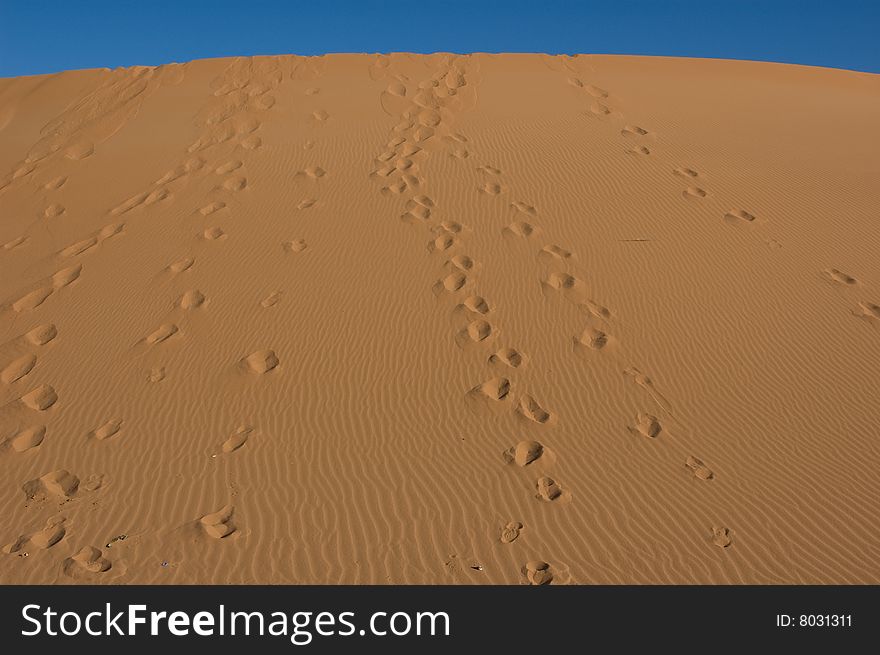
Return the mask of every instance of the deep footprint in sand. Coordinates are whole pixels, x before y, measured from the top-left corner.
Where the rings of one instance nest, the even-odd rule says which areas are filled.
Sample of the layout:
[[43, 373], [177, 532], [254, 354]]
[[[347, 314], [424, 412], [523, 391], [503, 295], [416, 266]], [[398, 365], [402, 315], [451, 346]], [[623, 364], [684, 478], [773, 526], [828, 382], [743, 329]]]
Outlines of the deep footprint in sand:
[[547, 425], [555, 422], [553, 414], [547, 410], [531, 395], [525, 394], [520, 398], [516, 411], [519, 416], [531, 422], [541, 425]]
[[478, 344], [486, 341], [493, 337], [495, 333], [492, 326], [488, 321], [481, 319], [474, 319], [456, 335], [456, 343], [460, 348], [465, 348], [471, 345]]
[[470, 279], [463, 273], [459, 272], [454, 272], [435, 282], [432, 288], [435, 295], [452, 294], [459, 292], [465, 288]]
[[242, 359], [240, 363], [242, 367], [250, 373], [259, 374], [264, 374], [276, 368], [280, 363], [279, 359], [274, 351], [269, 349], [254, 352]]
[[490, 355], [488, 361], [492, 364], [500, 364], [512, 368], [518, 368], [526, 364], [527, 358], [523, 353], [513, 348], [503, 348]]
[[50, 408], [57, 402], [58, 398], [57, 394], [52, 386], [48, 385], [42, 385], [19, 398], [23, 404], [34, 411], [44, 411]]
[[227, 505], [216, 512], [206, 515], [199, 519], [199, 523], [203, 531], [210, 537], [217, 539], [224, 539], [235, 533], [237, 529], [232, 520], [234, 509], [232, 505]]
[[64, 561], [63, 568], [64, 573], [70, 577], [77, 579], [80, 578], [88, 578], [102, 574], [111, 570], [112, 564], [110, 560], [103, 556], [103, 552], [99, 549], [91, 546], [85, 546], [74, 555], [68, 558]]
[[25, 338], [34, 345], [41, 346], [45, 345], [56, 338], [58, 332], [56, 326], [50, 323], [40, 325], [32, 329], [25, 334]]
[[16, 554], [21, 553], [27, 556], [28, 551], [34, 549], [45, 550], [50, 548], [60, 542], [66, 534], [66, 530], [64, 526], [65, 520], [62, 516], [48, 519], [43, 529], [31, 534], [22, 535], [14, 542], [5, 546], [2, 550], [7, 553], [12, 554]]
[[533, 560], [526, 563], [521, 570], [524, 580], [526, 584], [538, 586], [550, 584], [553, 579], [553, 572], [550, 564], [540, 560]]
[[22, 488], [28, 500], [40, 500], [48, 498], [56, 498], [65, 499], [73, 497], [77, 492], [80, 486], [80, 481], [78, 477], [63, 469], [59, 469], [25, 483]]
[[185, 310], [189, 310], [196, 309], [203, 306], [206, 302], [206, 297], [202, 292], [196, 289], [194, 289], [186, 292], [182, 295], [178, 302], [179, 307]]
[[19, 431], [14, 435], [5, 441], [0, 447], [7, 446], [17, 453], [21, 453], [39, 446], [44, 440], [46, 433], [46, 425], [37, 425], [25, 428]]
[[8, 363], [0, 372], [0, 380], [4, 384], [9, 385], [20, 380], [29, 374], [36, 365], [37, 359], [35, 355], [30, 354], [19, 357]]
[[504, 461], [509, 464], [514, 464], [521, 467], [525, 467], [541, 458], [545, 453], [545, 447], [540, 442], [532, 440], [523, 440], [505, 451], [504, 450], [503, 457]]

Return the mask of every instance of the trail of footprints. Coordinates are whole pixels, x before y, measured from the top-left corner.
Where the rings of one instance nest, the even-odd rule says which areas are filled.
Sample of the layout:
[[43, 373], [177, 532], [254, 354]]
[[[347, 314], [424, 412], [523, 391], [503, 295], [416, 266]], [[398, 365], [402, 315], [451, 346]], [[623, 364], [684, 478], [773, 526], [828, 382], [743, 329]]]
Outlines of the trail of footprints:
[[[607, 328], [613, 316], [608, 308], [591, 298], [587, 281], [574, 271], [575, 253], [564, 245], [545, 242], [543, 230], [537, 222], [539, 210], [528, 201], [516, 200], [508, 204], [517, 217], [502, 230], [502, 237], [531, 244], [547, 271], [540, 281], [542, 291], [549, 296], [559, 296], [581, 308], [587, 322], [572, 339], [575, 352], [589, 358], [593, 352], [615, 349], [616, 341]], [[522, 468], [551, 465], [553, 457], [549, 450], [539, 441], [523, 440], [504, 453], [504, 461]], [[569, 82], [589, 96], [591, 114], [605, 118], [615, 112], [608, 102], [610, 93], [601, 88], [572, 77]], [[627, 428], [630, 433], [646, 440], [658, 440], [665, 430], [659, 418], [648, 411], [635, 415]], [[542, 425], [552, 425], [555, 417], [530, 395], [524, 394], [517, 403], [515, 411], [522, 419]], [[619, 134], [628, 144], [627, 154], [643, 156], [651, 155], [649, 131], [637, 125], [624, 125]], [[541, 475], [535, 485], [535, 496], [543, 501], [553, 503], [570, 501], [571, 494], [551, 475]], [[667, 414], [673, 412], [669, 403], [656, 389], [651, 379], [631, 366], [623, 372], [638, 386]], [[510, 385], [508, 378], [494, 378], [472, 390], [476, 395], [498, 401], [509, 397]], [[553, 579], [552, 567], [547, 562], [533, 561], [523, 567], [522, 574], [525, 581], [532, 584], [543, 584]], [[698, 457], [689, 455], [683, 463], [683, 468], [698, 481], [715, 480], [715, 473]], [[697, 185], [698, 173], [687, 167], [674, 170], [675, 175], [687, 180], [689, 184], [682, 193], [686, 198], [701, 199], [708, 193]], [[493, 178], [480, 189], [481, 193], [506, 192], [508, 188], [500, 178], [502, 171], [494, 166], [485, 166], [477, 169]], [[723, 549], [732, 545], [731, 531], [723, 527], [711, 527], [708, 540]], [[521, 526], [514, 521], [501, 528], [500, 541], [509, 543], [518, 537]], [[724, 219], [751, 222], [755, 216], [742, 210], [731, 210]], [[489, 361], [497, 361], [508, 353], [494, 353]]]
[[[231, 212], [230, 198], [247, 190], [249, 184], [243, 161], [234, 152], [217, 163], [209, 161], [215, 147], [226, 143], [243, 153], [259, 149], [263, 143], [257, 133], [261, 122], [251, 114], [270, 109], [275, 101], [269, 92], [282, 81], [281, 71], [267, 64], [239, 58], [214, 83], [214, 100], [198, 117], [205, 130], [189, 148], [184, 159], [144, 190], [109, 210], [115, 221], [56, 252], [58, 261], [77, 260], [98, 250], [104, 242], [124, 232], [125, 224], [118, 219], [174, 201], [175, 190], [197, 175], [216, 175], [219, 179], [210, 199], [192, 213], [202, 220], [212, 221]], [[39, 366], [40, 349], [51, 347], [59, 332], [54, 323], [35, 326], [4, 346], [0, 366], [0, 390], [13, 397], [1, 407], [4, 413], [15, 412], [21, 426], [0, 440], [0, 456], [15, 456], [41, 446], [50, 433], [46, 417], [57, 411], [59, 396], [52, 385], [26, 386], [32, 371]], [[70, 502], [101, 487], [102, 476], [91, 476], [84, 480], [62, 468], [26, 482], [21, 488], [28, 503]], [[75, 262], [61, 267], [50, 277], [37, 282], [0, 305], [0, 312], [25, 316], [78, 281], [84, 266]], [[106, 550], [86, 545], [62, 562], [62, 572], [71, 578], [86, 580], [122, 571], [108, 558]], [[43, 529], [24, 533], [2, 551], [23, 558], [36, 551], [50, 549], [64, 539], [67, 529], [63, 515], [50, 519]], [[232, 518], [234, 508], [230, 505], [196, 520], [198, 530], [211, 539], [224, 539], [238, 532]], [[184, 336], [185, 322], [176, 318], [149, 329], [139, 342], [142, 348], [155, 349]], [[271, 350], [260, 350], [243, 357], [237, 365], [244, 375], [262, 375], [279, 368], [278, 356]], [[98, 444], [124, 438], [124, 418], [111, 416], [85, 433], [82, 438]], [[196, 311], [208, 305], [208, 297], [199, 289], [191, 288], [178, 295], [173, 310]], [[236, 452], [246, 444], [254, 429], [241, 426], [218, 448], [222, 457]], [[172, 278], [188, 273], [196, 263], [196, 257], [187, 255], [167, 265], [162, 273]], [[199, 235], [205, 242], [221, 242], [228, 236], [220, 225], [207, 223]], [[0, 193], [14, 181], [27, 178], [38, 168], [36, 161], [22, 166], [0, 188]], [[70, 147], [66, 157], [78, 159], [89, 156], [94, 148], [86, 144]], [[42, 213], [46, 219], [56, 219], [66, 214], [66, 207], [51, 202]], [[165, 366], [154, 366], [146, 379], [156, 384], [166, 378]], [[49, 193], [67, 184], [67, 176], [58, 176], [42, 186]], [[5, 251], [27, 245], [25, 234], [3, 245]], [[295, 239], [284, 247], [294, 253], [305, 250], [305, 240]], [[316, 180], [327, 174], [321, 167], [307, 168], [304, 174]], [[37, 145], [51, 151], [38, 159], [48, 163], [57, 148], [53, 143]], [[263, 302], [267, 307], [278, 301], [278, 293]], [[314, 200], [301, 203], [300, 210], [314, 205]], [[112, 539], [105, 548], [125, 535]]]
[[[394, 70], [387, 59], [380, 58], [375, 66], [389, 82], [380, 99], [385, 110], [400, 121], [386, 150], [377, 156], [372, 176], [381, 182], [381, 193], [401, 197], [403, 209], [400, 219], [405, 223], [422, 227], [428, 235], [427, 252], [442, 260], [440, 275], [431, 290], [441, 300], [450, 299], [455, 328], [452, 336], [455, 345], [482, 358], [489, 370], [488, 378], [466, 391], [465, 402], [476, 411], [490, 415], [502, 411], [514, 412], [526, 425], [549, 426], [555, 422], [555, 416], [533, 395], [526, 393], [514, 394], [514, 372], [529, 363], [529, 357], [518, 349], [501, 343], [503, 334], [493, 319], [493, 305], [477, 291], [482, 265], [465, 251], [471, 228], [457, 221], [438, 219], [436, 201], [422, 193], [421, 167], [432, 151], [438, 138], [445, 142], [449, 156], [462, 160], [470, 158], [466, 136], [451, 130], [455, 116], [467, 106], [462, 97], [478, 77], [469, 58], [451, 56], [444, 59], [431, 78], [415, 83]], [[572, 496], [548, 472], [556, 458], [538, 441], [522, 441], [503, 454], [504, 460], [534, 474], [531, 493], [538, 502], [565, 504]], [[500, 169], [487, 165], [477, 168], [485, 179], [475, 191], [489, 198], [500, 198], [507, 191]], [[546, 584], [554, 580], [550, 565], [542, 561], [529, 561], [521, 571], [522, 581], [529, 584]], [[526, 528], [520, 521], [511, 520], [499, 529], [499, 542], [509, 545], [517, 540]], [[517, 238], [537, 237], [539, 231], [525, 220], [510, 226], [509, 236]], [[571, 255], [562, 248], [548, 249], [548, 254], [564, 259]], [[519, 209], [529, 218], [536, 215], [534, 208], [524, 205]]]

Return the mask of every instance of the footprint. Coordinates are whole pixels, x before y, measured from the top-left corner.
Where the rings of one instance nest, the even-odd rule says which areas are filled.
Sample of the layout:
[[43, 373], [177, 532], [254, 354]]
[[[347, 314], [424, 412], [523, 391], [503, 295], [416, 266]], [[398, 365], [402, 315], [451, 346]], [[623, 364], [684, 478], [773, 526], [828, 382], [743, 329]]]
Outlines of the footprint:
[[21, 453], [36, 447], [40, 445], [45, 438], [46, 430], [46, 425], [38, 425], [29, 427], [19, 431], [13, 436], [4, 442], [4, 446], [9, 445], [16, 453]]
[[67, 532], [64, 527], [65, 519], [61, 517], [52, 517], [46, 523], [44, 529], [29, 535], [21, 535], [15, 542], [4, 547], [3, 551], [10, 554], [22, 553], [26, 556], [29, 550], [33, 548], [43, 550], [50, 548], [61, 541]]
[[732, 544], [732, 540], [730, 530], [725, 527], [713, 527], [712, 530], [713, 534], [712, 539], [713, 544], [720, 548], [729, 548]]
[[233, 177], [225, 180], [222, 185], [223, 189], [233, 192], [237, 192], [243, 190], [247, 187], [248, 183], [246, 178], [242, 177]]
[[512, 368], [518, 368], [526, 363], [526, 359], [525, 355], [513, 348], [503, 348], [490, 355], [488, 361], [493, 364], [502, 364]]
[[221, 165], [214, 170], [217, 175], [224, 175], [232, 172], [239, 169], [244, 164], [239, 160], [231, 160]]
[[511, 203], [511, 207], [515, 208], [518, 212], [524, 213], [532, 217], [537, 216], [537, 211], [535, 207], [528, 204], [520, 201], [516, 201]]
[[543, 476], [536, 481], [537, 498], [543, 501], [550, 502], [561, 500], [565, 497], [566, 492], [562, 488], [555, 480], [548, 476]]
[[166, 267], [166, 271], [174, 274], [178, 274], [190, 269], [194, 263], [194, 259], [190, 257], [186, 257], [173, 263]]
[[417, 203], [412, 200], [409, 200], [406, 206], [406, 212], [401, 216], [401, 220], [412, 222], [417, 221], [426, 221], [430, 218], [431, 212], [430, 208]]
[[178, 333], [179, 329], [174, 323], [165, 323], [160, 326], [145, 338], [146, 344], [154, 345], [165, 341], [174, 335]]
[[55, 290], [68, 286], [80, 277], [82, 270], [82, 265], [76, 265], [61, 270], [55, 273], [52, 277], [52, 283]]
[[757, 218], [752, 214], [743, 210], [732, 210], [724, 214], [724, 219], [729, 222], [737, 222], [742, 221], [751, 222]]
[[94, 154], [94, 145], [90, 142], [81, 142], [70, 147], [66, 150], [65, 155], [66, 158], [74, 160], [81, 160], [87, 158], [93, 154]]
[[695, 170], [685, 167], [680, 167], [673, 170], [673, 173], [681, 177], [690, 178], [697, 178], [699, 174]]
[[512, 236], [520, 238], [535, 238], [540, 234], [540, 230], [530, 223], [522, 221], [517, 221], [510, 224], [501, 231], [506, 236]]
[[40, 325], [32, 329], [25, 334], [25, 338], [34, 345], [42, 346], [55, 339], [58, 333], [56, 326], [50, 323]]
[[73, 497], [77, 493], [80, 483], [79, 478], [66, 470], [61, 469], [46, 474], [38, 478], [25, 483], [22, 488], [28, 500], [40, 500], [52, 497], [65, 499]]
[[35, 365], [37, 360], [36, 355], [23, 355], [6, 365], [0, 373], [0, 381], [8, 385], [13, 383], [23, 378], [31, 372]]
[[502, 174], [501, 170], [492, 166], [487, 165], [485, 166], [477, 167], [476, 171], [484, 172], [484, 173], [497, 176]]
[[202, 528], [207, 535], [216, 539], [223, 539], [235, 533], [236, 528], [232, 521], [232, 517], [234, 510], [233, 505], [227, 505], [216, 512], [203, 516], [199, 521]]
[[582, 296], [586, 291], [586, 284], [578, 278], [568, 273], [552, 272], [546, 279], [542, 281], [542, 286], [545, 290], [563, 293], [567, 295]]
[[539, 441], [523, 440], [507, 450], [503, 454], [504, 461], [509, 464], [513, 463], [521, 467], [527, 466], [542, 457], [545, 451], [544, 447]]
[[652, 439], [658, 437], [662, 430], [662, 427], [657, 417], [647, 413], [640, 413], [637, 418], [636, 425], [630, 429], [644, 436]]
[[625, 375], [632, 378], [634, 382], [648, 392], [652, 399], [667, 412], [671, 413], [671, 406], [664, 396], [657, 391], [651, 378], [633, 366], [623, 371]]
[[468, 278], [464, 273], [458, 272], [454, 272], [437, 281], [433, 286], [433, 290], [436, 296], [445, 293], [455, 293], [463, 289], [468, 282]]
[[824, 274], [831, 280], [838, 283], [848, 285], [854, 285], [858, 283], [857, 279], [835, 268], [825, 269]]
[[55, 190], [59, 189], [64, 186], [68, 178], [65, 176], [59, 176], [45, 183], [42, 187], [46, 190]]
[[628, 149], [626, 152], [629, 154], [644, 155], [650, 155], [651, 152], [650, 149], [644, 146], [640, 146], [640, 147]]
[[20, 399], [23, 404], [34, 411], [44, 411], [48, 409], [57, 402], [58, 398], [57, 394], [52, 386], [44, 384], [22, 396]]
[[49, 219], [56, 218], [64, 214], [66, 211], [65, 206], [55, 203], [50, 205], [46, 207], [43, 213], [45, 217]]
[[500, 539], [501, 543], [506, 544], [512, 543], [514, 541], [519, 537], [523, 528], [523, 523], [516, 521], [510, 521], [500, 530]]
[[310, 167], [301, 172], [311, 179], [316, 180], [323, 178], [326, 174], [325, 170], [319, 166]]
[[473, 271], [477, 268], [477, 263], [470, 256], [464, 255], [456, 255], [446, 262], [447, 264], [465, 273]]
[[576, 343], [597, 350], [601, 350], [608, 344], [609, 338], [605, 332], [594, 328], [586, 328], [578, 338], [576, 338]]
[[587, 84], [582, 88], [595, 98], [607, 98], [609, 94], [606, 90], [591, 84]]
[[690, 455], [686, 460], [686, 467], [691, 470], [694, 476], [702, 480], [710, 480], [714, 479], [714, 473], [699, 459]]
[[691, 186], [682, 192], [685, 198], [691, 197], [694, 198], [704, 198], [708, 195], [706, 191], [698, 187]]
[[483, 193], [490, 195], [498, 195], [502, 193], [505, 189], [503, 185], [496, 183], [486, 182], [478, 189]]
[[303, 251], [307, 248], [307, 242], [303, 239], [296, 239], [291, 241], [285, 242], [281, 245], [286, 252], [293, 253], [299, 253]]
[[196, 289], [185, 292], [178, 301], [178, 304], [182, 309], [187, 310], [197, 309], [205, 304], [206, 298], [202, 292]]
[[516, 410], [518, 415], [528, 420], [542, 425], [554, 423], [554, 416], [537, 402], [531, 395], [525, 394], [520, 399]]
[[12, 240], [3, 244], [3, 250], [12, 250], [19, 247], [28, 241], [30, 237], [24, 236], [20, 236]]
[[546, 245], [539, 253], [539, 257], [551, 258], [563, 261], [569, 259], [574, 255], [569, 251], [556, 245]]
[[274, 306], [280, 301], [282, 292], [278, 291], [273, 292], [264, 299], [260, 303], [262, 307], [267, 308]]
[[465, 328], [460, 331], [456, 337], [456, 342], [458, 346], [463, 348], [469, 345], [483, 342], [493, 336], [493, 329], [490, 323], [482, 319], [475, 319], [468, 324]]
[[602, 305], [591, 300], [588, 300], [580, 305], [582, 307], [593, 316], [604, 319], [610, 319], [612, 315], [610, 310]]
[[253, 352], [241, 360], [241, 364], [244, 369], [252, 373], [259, 374], [264, 374], [276, 368], [280, 362], [275, 352], [270, 349]]
[[68, 246], [60, 251], [60, 256], [67, 258], [74, 257], [84, 253], [98, 244], [98, 240], [97, 237], [93, 236]]
[[297, 205], [297, 209], [301, 210], [313, 207], [317, 203], [317, 199], [307, 199], [302, 201]]
[[429, 243], [427, 248], [429, 252], [443, 252], [451, 249], [458, 244], [458, 240], [451, 234], [441, 234]]
[[509, 395], [511, 387], [510, 382], [506, 377], [495, 377], [472, 388], [469, 392], [470, 395], [496, 402], [505, 400]]
[[860, 316], [871, 319], [880, 319], [880, 305], [875, 304], [868, 302], [860, 302], [858, 309]]
[[206, 205], [199, 209], [199, 213], [203, 216], [208, 216], [213, 214], [225, 208], [227, 203], [220, 201], [215, 201]]
[[487, 301], [483, 297], [476, 295], [471, 295], [456, 307], [473, 314], [485, 315], [490, 312], [490, 307]]
[[88, 437], [102, 441], [110, 438], [118, 434], [121, 429], [123, 422], [121, 419], [112, 419], [89, 433]]
[[550, 584], [553, 579], [553, 572], [549, 563], [539, 560], [533, 560], [528, 562], [522, 567], [521, 572], [524, 578], [526, 584], [538, 586]]
[[638, 126], [626, 125], [621, 131], [621, 136], [644, 136], [648, 134], [648, 131]]
[[75, 578], [87, 578], [96, 575], [105, 573], [111, 570], [112, 566], [111, 561], [103, 556], [102, 551], [95, 547], [87, 546], [81, 549], [73, 556], [65, 559], [63, 566], [64, 573], [70, 577]]
[[227, 236], [225, 232], [219, 227], [212, 227], [207, 229], [203, 233], [203, 238], [207, 240], [218, 240], [225, 239]]
[[227, 454], [235, 451], [244, 446], [253, 431], [252, 427], [239, 426], [233, 434], [228, 437], [221, 447], [222, 452]]
[[262, 140], [259, 136], [255, 135], [251, 135], [243, 139], [242, 139], [240, 143], [241, 147], [247, 150], [255, 150], [259, 149], [262, 145]]
[[607, 116], [611, 113], [611, 109], [606, 105], [597, 101], [590, 104], [589, 110], [594, 116], [601, 117]]
[[326, 110], [321, 109], [313, 112], [312, 116], [316, 122], [323, 123], [329, 119], [330, 115]]
[[43, 287], [30, 292], [23, 296], [18, 300], [12, 303], [12, 307], [15, 312], [19, 313], [32, 310], [40, 306], [55, 290], [51, 287]]

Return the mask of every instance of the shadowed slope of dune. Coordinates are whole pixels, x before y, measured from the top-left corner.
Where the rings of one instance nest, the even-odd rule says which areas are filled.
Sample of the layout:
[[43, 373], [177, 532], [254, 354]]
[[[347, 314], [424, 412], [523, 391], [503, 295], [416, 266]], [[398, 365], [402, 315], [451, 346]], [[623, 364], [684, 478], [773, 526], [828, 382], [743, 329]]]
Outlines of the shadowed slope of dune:
[[880, 501], [876, 362], [880, 360], [880, 233], [876, 227], [879, 79], [870, 74], [748, 62], [597, 56], [396, 54], [244, 58], [0, 80], [0, 513], [0, 583], [880, 583]]

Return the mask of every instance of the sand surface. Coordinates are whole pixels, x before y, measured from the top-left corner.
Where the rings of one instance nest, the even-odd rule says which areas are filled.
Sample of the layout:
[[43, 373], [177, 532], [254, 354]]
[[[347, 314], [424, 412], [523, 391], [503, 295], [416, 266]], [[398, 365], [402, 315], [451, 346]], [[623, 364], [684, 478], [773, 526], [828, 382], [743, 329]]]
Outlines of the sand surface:
[[0, 583], [880, 583], [880, 139], [880, 79], [876, 75], [776, 64], [639, 57], [403, 54], [244, 58], [0, 80]]

